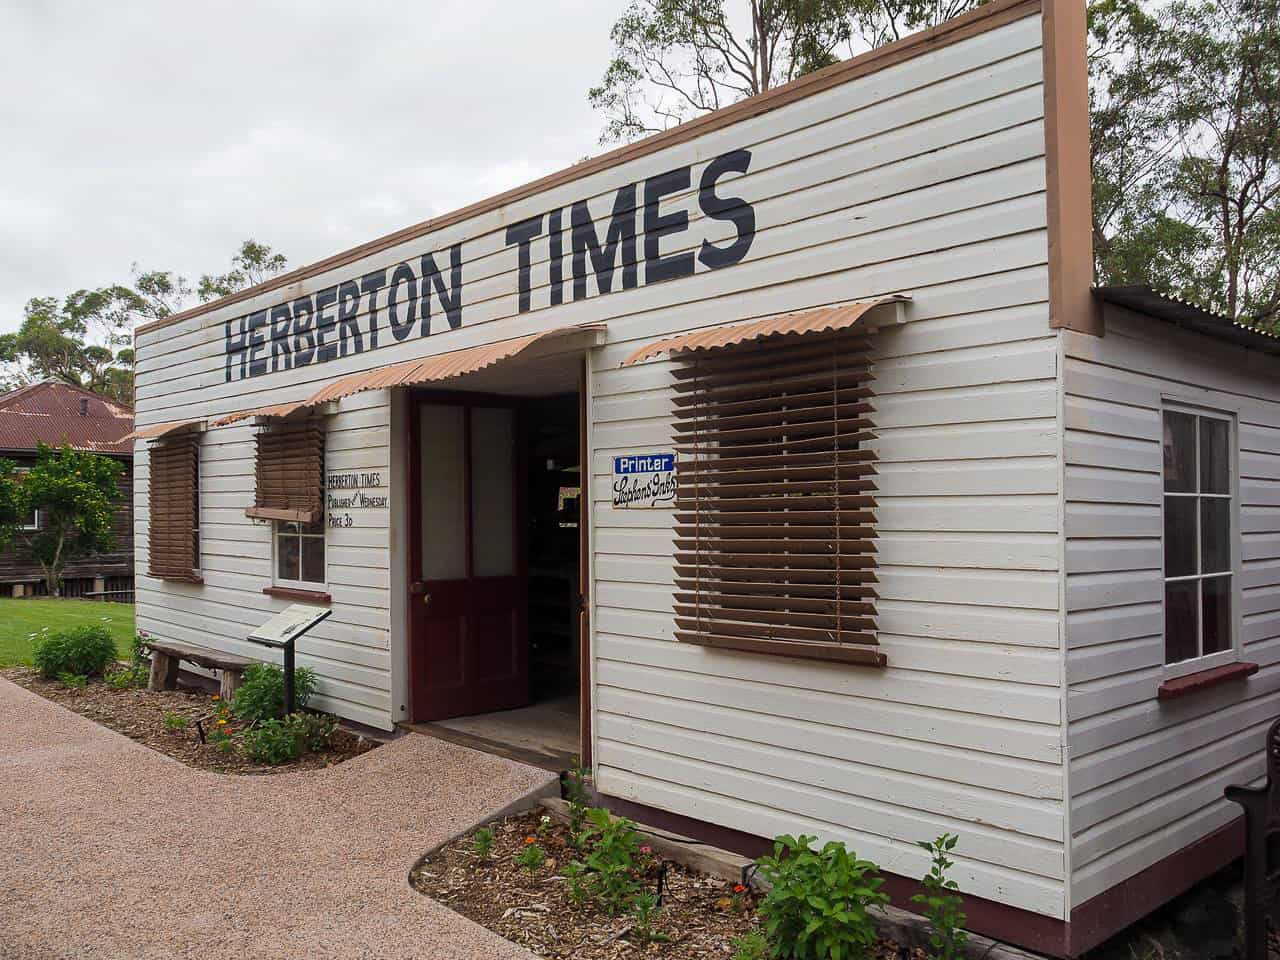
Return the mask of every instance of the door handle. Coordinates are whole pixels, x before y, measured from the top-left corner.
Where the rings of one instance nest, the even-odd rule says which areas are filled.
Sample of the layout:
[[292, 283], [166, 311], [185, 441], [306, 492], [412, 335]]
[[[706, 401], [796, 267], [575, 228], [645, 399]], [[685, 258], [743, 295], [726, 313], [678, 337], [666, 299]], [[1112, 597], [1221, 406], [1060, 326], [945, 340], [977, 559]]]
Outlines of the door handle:
[[430, 605], [432, 600], [432, 595], [429, 593], [424, 593], [423, 596], [423, 600], [425, 605]]

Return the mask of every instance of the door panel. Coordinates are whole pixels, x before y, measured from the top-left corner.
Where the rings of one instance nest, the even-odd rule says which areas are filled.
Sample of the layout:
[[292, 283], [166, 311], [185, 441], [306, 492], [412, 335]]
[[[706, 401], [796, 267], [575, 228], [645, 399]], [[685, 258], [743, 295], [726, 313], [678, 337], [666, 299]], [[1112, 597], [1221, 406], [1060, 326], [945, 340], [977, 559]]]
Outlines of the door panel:
[[524, 466], [518, 417], [513, 409], [488, 403], [472, 405], [461, 397], [455, 402], [420, 402], [416, 410], [414, 467], [419, 491], [411, 561], [420, 578], [410, 584], [412, 697], [411, 714], [417, 722], [519, 707], [529, 703], [527, 584], [520, 532]]

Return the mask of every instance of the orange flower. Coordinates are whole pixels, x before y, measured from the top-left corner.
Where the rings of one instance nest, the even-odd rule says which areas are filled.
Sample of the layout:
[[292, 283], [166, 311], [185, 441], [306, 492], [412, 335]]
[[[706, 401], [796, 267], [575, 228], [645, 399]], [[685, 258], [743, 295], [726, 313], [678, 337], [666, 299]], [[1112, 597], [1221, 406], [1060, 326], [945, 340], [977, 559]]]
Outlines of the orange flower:
[[216, 695], [212, 695], [212, 699], [215, 703], [221, 699], [220, 695], [214, 694]]
[[734, 893], [740, 894], [746, 891], [747, 888], [741, 884], [736, 884], [733, 888]]
[[531, 845], [537, 842], [537, 838], [531, 835], [526, 837], [524, 843], [527, 845]]

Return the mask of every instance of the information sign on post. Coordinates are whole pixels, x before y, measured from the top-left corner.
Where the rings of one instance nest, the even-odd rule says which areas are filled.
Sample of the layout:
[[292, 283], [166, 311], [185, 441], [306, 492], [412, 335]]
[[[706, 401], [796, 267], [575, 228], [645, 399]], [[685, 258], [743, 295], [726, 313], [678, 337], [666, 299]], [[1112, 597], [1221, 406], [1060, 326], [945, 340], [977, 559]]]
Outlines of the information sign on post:
[[331, 615], [332, 609], [294, 603], [249, 634], [248, 640], [261, 645], [282, 650], [285, 687], [285, 715], [295, 712], [294, 672], [295, 668], [295, 640]]

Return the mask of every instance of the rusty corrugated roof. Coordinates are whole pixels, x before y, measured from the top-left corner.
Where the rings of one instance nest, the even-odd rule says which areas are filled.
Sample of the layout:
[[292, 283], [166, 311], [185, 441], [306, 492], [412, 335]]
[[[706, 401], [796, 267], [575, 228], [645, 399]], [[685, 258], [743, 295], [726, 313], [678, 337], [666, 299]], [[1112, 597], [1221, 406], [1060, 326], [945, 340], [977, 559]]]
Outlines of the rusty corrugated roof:
[[710, 350], [777, 336], [832, 332], [852, 327], [870, 311], [878, 306], [908, 302], [910, 297], [894, 295], [871, 300], [821, 308], [754, 321], [732, 324], [700, 330], [654, 342], [634, 352], [622, 362], [624, 366], [640, 362], [663, 353], [674, 355], [697, 351]]
[[55, 446], [65, 443], [77, 450], [96, 453], [132, 456], [132, 444], [127, 438], [134, 425], [133, 411], [126, 405], [108, 400], [83, 388], [52, 381], [45, 381], [0, 394], [0, 452], [35, 451], [39, 443]]
[[238, 412], [211, 421], [209, 426], [216, 427], [229, 425], [248, 418], [259, 417], [284, 418], [306, 408], [317, 405], [310, 399], [301, 401], [270, 405]]
[[130, 441], [142, 439], [158, 439], [169, 434], [204, 425], [205, 421], [198, 418], [189, 420], [161, 423], [138, 429], [128, 435], [126, 439]]

